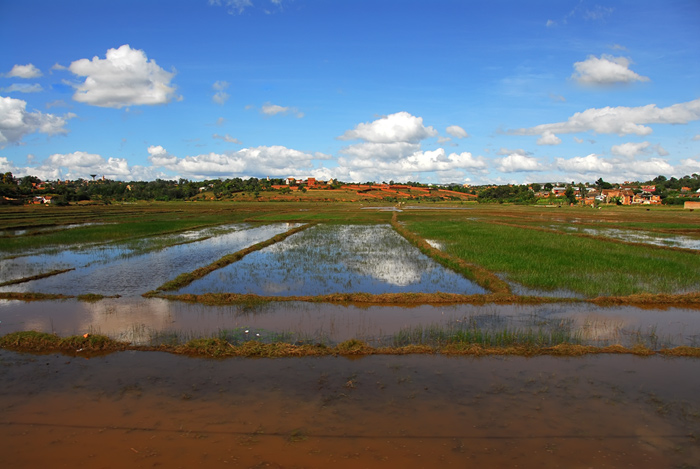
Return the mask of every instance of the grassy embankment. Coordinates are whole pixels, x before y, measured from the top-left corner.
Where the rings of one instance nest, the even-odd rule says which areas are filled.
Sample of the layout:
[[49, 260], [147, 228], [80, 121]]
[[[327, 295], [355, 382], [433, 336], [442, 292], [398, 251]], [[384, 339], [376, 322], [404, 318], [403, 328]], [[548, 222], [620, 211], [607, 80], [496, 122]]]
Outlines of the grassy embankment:
[[407, 213], [399, 218], [406, 223], [406, 228], [422, 237], [443, 242], [445, 252], [464, 261], [479, 265], [490, 271], [505, 274], [508, 279], [530, 288], [547, 291], [558, 290], [573, 291], [590, 297], [639, 295], [644, 294], [675, 294], [681, 292], [697, 292], [700, 285], [700, 262], [697, 254], [660, 249], [647, 245], [633, 245], [575, 236], [563, 233], [524, 229], [520, 227], [491, 223], [486, 220], [466, 220], [438, 221], [419, 214]]
[[29, 331], [13, 333], [0, 337], [0, 348], [13, 351], [41, 353], [62, 353], [74, 356], [88, 356], [128, 350], [147, 351], [159, 351], [191, 356], [215, 357], [219, 358], [234, 357], [266, 357], [270, 358], [285, 357], [320, 356], [338, 355], [343, 356], [361, 356], [383, 354], [431, 354], [483, 356], [490, 355], [508, 355], [531, 356], [545, 355], [560, 356], [578, 356], [590, 354], [630, 354], [642, 356], [661, 355], [665, 356], [700, 357], [700, 348], [683, 346], [669, 349], [653, 350], [644, 346], [624, 347], [617, 345], [598, 347], [564, 343], [549, 345], [540, 345], [531, 341], [509, 341], [507, 336], [501, 345], [495, 345], [467, 338], [446, 343], [438, 346], [428, 345], [412, 345], [381, 347], [372, 347], [361, 341], [353, 339], [331, 346], [316, 344], [265, 343], [256, 341], [249, 341], [236, 345], [219, 338], [198, 339], [192, 340], [183, 345], [135, 346], [128, 343], [115, 341], [105, 336], [91, 334], [61, 338], [52, 334]]

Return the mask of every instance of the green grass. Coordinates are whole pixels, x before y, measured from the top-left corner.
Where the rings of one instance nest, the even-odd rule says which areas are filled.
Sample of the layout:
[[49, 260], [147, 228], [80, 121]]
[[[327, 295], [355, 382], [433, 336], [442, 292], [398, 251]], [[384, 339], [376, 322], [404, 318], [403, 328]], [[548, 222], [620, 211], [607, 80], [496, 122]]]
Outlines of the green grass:
[[0, 229], [17, 228], [29, 229], [33, 226], [43, 226], [60, 223], [64, 224], [85, 222], [98, 224], [66, 229], [56, 226], [56, 230], [29, 235], [6, 237], [0, 238], [0, 252], [7, 254], [22, 253], [59, 246], [64, 247], [88, 244], [118, 242], [179, 232], [199, 228], [241, 222], [253, 212], [252, 207], [229, 204], [190, 203], [144, 204], [136, 208], [132, 206], [104, 207], [41, 207], [41, 211], [31, 207], [11, 207], [2, 209], [4, 215], [14, 215], [20, 219], [21, 223], [10, 217], [0, 218]]
[[634, 246], [594, 239], [584, 238], [561, 233], [552, 233], [493, 224], [467, 221], [411, 221], [411, 215], [399, 217], [408, 220], [407, 227], [423, 237], [444, 242], [446, 253], [482, 266], [494, 272], [505, 274], [507, 279], [531, 288], [545, 290], [569, 290], [591, 297], [609, 295], [628, 295], [644, 293], [675, 293], [683, 291], [697, 291], [700, 287], [700, 258], [697, 254], [656, 249], [650, 246]]
[[549, 347], [563, 344], [578, 345], [582, 343], [581, 334], [572, 330], [571, 323], [560, 323], [553, 327], [503, 328], [486, 328], [473, 325], [450, 325], [446, 326], [440, 325], [416, 326], [405, 328], [394, 334], [392, 341], [394, 347], [401, 347], [409, 345], [427, 345], [435, 347], [451, 345], [477, 345], [487, 347], [505, 347], [516, 346], [539, 347]]

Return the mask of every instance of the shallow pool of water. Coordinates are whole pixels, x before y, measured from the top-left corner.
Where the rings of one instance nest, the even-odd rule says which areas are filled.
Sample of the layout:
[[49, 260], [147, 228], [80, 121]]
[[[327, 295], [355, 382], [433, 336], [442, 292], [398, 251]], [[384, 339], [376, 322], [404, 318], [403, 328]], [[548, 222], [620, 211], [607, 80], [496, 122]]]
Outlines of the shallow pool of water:
[[700, 431], [700, 361], [689, 359], [640, 358], [629, 356], [591, 356], [567, 359], [547, 357], [528, 358], [413, 356], [374, 356], [351, 360], [341, 357], [289, 359], [194, 359], [153, 352], [127, 352], [92, 358], [23, 355], [0, 350], [0, 438], [5, 449], [0, 457], [5, 467], [216, 467], [220, 466], [247, 467], [421, 468], [426, 467], [693, 467], [700, 458], [700, 450], [695, 437]]
[[565, 230], [597, 236], [609, 237], [629, 242], [648, 244], [660, 246], [677, 247], [687, 249], [700, 250], [700, 239], [686, 236], [669, 234], [648, 232], [633, 230], [626, 230], [610, 228], [569, 227], [564, 227]]
[[177, 292], [199, 294], [211, 292], [245, 293], [269, 296], [318, 295], [337, 293], [362, 292], [377, 294], [384, 293], [415, 292], [433, 293], [437, 291], [466, 294], [484, 294], [485, 290], [462, 276], [441, 266], [419, 251], [387, 225], [358, 225], [330, 226], [318, 225], [302, 232], [295, 234], [284, 241], [250, 254], [240, 261], [218, 270], [182, 289]]
[[31, 330], [54, 333], [62, 336], [81, 335], [87, 332], [104, 334], [115, 339], [145, 345], [164, 343], [180, 343], [195, 338], [222, 336], [228, 339], [274, 341], [278, 340], [335, 343], [354, 338], [364, 340], [373, 345], [393, 345], [400, 334], [411, 330], [436, 326], [445, 330], [475, 326], [488, 331], [514, 330], [559, 330], [563, 325], [586, 344], [599, 345], [619, 344], [630, 346], [640, 343], [656, 348], [684, 345], [700, 346], [700, 311], [680, 308], [646, 309], [627, 306], [607, 308], [583, 304], [526, 305], [465, 305], [435, 306], [423, 305], [410, 308], [394, 306], [357, 306], [295, 302], [271, 303], [252, 306], [239, 305], [219, 306], [173, 302], [161, 299], [120, 298], [88, 303], [74, 300], [31, 302], [0, 300], [0, 336], [14, 331]]
[[137, 254], [120, 246], [62, 252], [52, 256], [28, 256], [0, 263], [0, 272], [3, 265], [11, 272], [23, 272], [23, 276], [30, 272], [41, 272], [72, 267], [76, 270], [50, 277], [0, 288], [0, 291], [51, 293], [73, 295], [91, 293], [107, 295], [136, 296], [156, 288], [179, 274], [207, 265], [221, 257], [277, 235], [297, 225], [273, 224], [253, 228], [247, 225], [241, 225], [239, 230], [191, 243], [172, 246], [153, 251]]

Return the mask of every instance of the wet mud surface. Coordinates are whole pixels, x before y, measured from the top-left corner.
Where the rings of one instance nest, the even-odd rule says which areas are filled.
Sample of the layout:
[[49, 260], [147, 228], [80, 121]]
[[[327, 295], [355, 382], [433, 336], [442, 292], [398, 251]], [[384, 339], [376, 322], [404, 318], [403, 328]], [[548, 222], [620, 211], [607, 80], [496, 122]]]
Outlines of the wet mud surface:
[[196, 467], [399, 467], [693, 467], [700, 459], [700, 403], [700, 362], [696, 360], [617, 356], [570, 358], [479, 358], [431, 356], [376, 356], [353, 360], [337, 357], [295, 359], [236, 359], [218, 360], [194, 359], [153, 352], [126, 352], [88, 359], [55, 355], [40, 356], [0, 351], [0, 437], [3, 443], [0, 459], [2, 467]]

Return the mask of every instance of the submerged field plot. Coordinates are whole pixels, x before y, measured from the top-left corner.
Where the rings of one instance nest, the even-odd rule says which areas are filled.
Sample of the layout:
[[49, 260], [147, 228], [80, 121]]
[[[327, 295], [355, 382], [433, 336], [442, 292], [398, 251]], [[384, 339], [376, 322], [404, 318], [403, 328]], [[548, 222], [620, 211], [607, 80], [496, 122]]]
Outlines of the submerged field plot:
[[[45, 278], [0, 287], [0, 291], [50, 293], [72, 295], [90, 294], [137, 296], [156, 287], [176, 274], [207, 264], [232, 251], [236, 251], [285, 231], [293, 225], [275, 224], [256, 227], [248, 224], [222, 226], [217, 230], [207, 229], [187, 232], [162, 239], [151, 239], [83, 249], [77, 248], [60, 252], [12, 258], [0, 261], [0, 269], [6, 281], [28, 277], [36, 273], [62, 269], [73, 269], [67, 272]], [[161, 248], [162, 243], [171, 246]]]
[[456, 273], [446, 269], [418, 251], [387, 225], [318, 225], [259, 251], [255, 252], [238, 261], [188, 285], [176, 293], [201, 294], [215, 292], [254, 294], [264, 296], [305, 295], [311, 296], [337, 293], [364, 292], [374, 294], [406, 292], [418, 292], [433, 293], [437, 291], [464, 294], [484, 294], [485, 290]]

